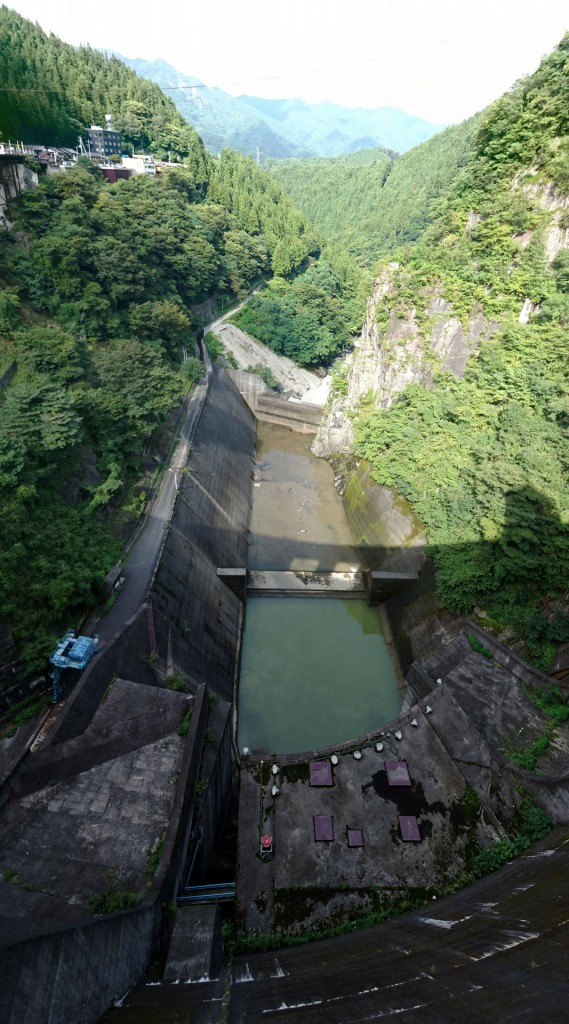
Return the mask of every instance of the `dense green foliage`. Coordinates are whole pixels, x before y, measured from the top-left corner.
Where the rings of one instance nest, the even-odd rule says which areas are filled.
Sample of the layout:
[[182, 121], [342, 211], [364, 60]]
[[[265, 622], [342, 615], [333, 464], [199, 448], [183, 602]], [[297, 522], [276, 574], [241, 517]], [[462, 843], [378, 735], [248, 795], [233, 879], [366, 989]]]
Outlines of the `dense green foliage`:
[[325, 256], [289, 282], [280, 277], [275, 277], [270, 284], [233, 317], [234, 322], [243, 330], [269, 346], [277, 353], [305, 366], [329, 364], [337, 354], [348, 347], [352, 335], [361, 324], [364, 306], [363, 290], [365, 286], [364, 279], [350, 260], [329, 249]]
[[[566, 99], [569, 44], [568, 36], [539, 70], [486, 112], [473, 141], [473, 156], [448, 195], [439, 201], [435, 218], [418, 243], [401, 253], [402, 266], [393, 276], [393, 290], [377, 311], [380, 328], [415, 313], [417, 332], [426, 347], [433, 320], [424, 311], [435, 286], [465, 323], [473, 308], [496, 320], [499, 327], [469, 364], [463, 380], [439, 372], [433, 356], [434, 387], [410, 386], [387, 411], [378, 411], [370, 404], [362, 410], [357, 430], [359, 452], [371, 461], [376, 480], [396, 487], [409, 501], [427, 527], [442, 601], [453, 611], [466, 615], [476, 604], [485, 608], [496, 628], [509, 628], [538, 663], [546, 667], [552, 655], [551, 642], [567, 635], [567, 618], [547, 611], [549, 598], [562, 595], [569, 574], [569, 534], [567, 429], [569, 409], [566, 333], [569, 320], [569, 259], [563, 250], [549, 268], [544, 257], [544, 232], [551, 215], [536, 198], [553, 174], [558, 185], [565, 187], [563, 172], [568, 128]], [[527, 325], [518, 323], [518, 315], [525, 297], [542, 307]]]
[[[250, 158], [229, 150], [224, 150], [219, 161], [215, 165], [209, 192], [209, 198], [223, 205], [236, 219], [241, 230], [255, 237], [261, 235], [271, 259], [271, 269], [277, 275], [287, 275], [301, 264], [311, 252], [316, 252], [318, 247], [314, 236], [309, 230], [303, 217], [267, 172], [256, 165]], [[248, 246], [241, 236], [236, 236], [234, 242], [237, 253], [244, 259], [243, 249]]]
[[[50, 629], [77, 622], [82, 610], [94, 604], [105, 574], [120, 550], [107, 516], [138, 473], [142, 454], [154, 429], [174, 411], [189, 383], [198, 381], [203, 368], [193, 358], [181, 365], [183, 350], [192, 348], [192, 305], [218, 293], [233, 299], [275, 263], [294, 269], [313, 245], [298, 214], [267, 173], [246, 159], [228, 153], [212, 170], [210, 193], [205, 197], [190, 168], [174, 167], [155, 180], [140, 176], [111, 185], [85, 160], [70, 172], [47, 176], [37, 189], [26, 190], [10, 211], [18, 232], [0, 232], [0, 372], [15, 371], [0, 396], [0, 621], [9, 624], [31, 665], [41, 665], [51, 644]], [[247, 213], [252, 206], [256, 211], [254, 223]]]
[[294, 159], [272, 161], [268, 167], [285, 192], [291, 196], [297, 206], [322, 233], [327, 240], [342, 244], [351, 249], [361, 243], [367, 232], [378, 200], [386, 180], [392, 169], [396, 154], [379, 149], [369, 150], [334, 158]]
[[320, 159], [300, 159], [270, 162], [270, 171], [300, 209], [321, 232], [326, 239], [342, 245], [364, 265], [373, 265], [380, 256], [388, 254], [403, 243], [415, 241], [428, 224], [433, 201], [448, 189], [459, 169], [468, 159], [469, 147], [478, 119], [473, 118], [463, 124], [449, 128], [400, 157], [380, 149], [363, 151], [338, 158]]
[[115, 126], [122, 134], [123, 143], [165, 158], [170, 153], [184, 160], [192, 170], [196, 184], [207, 183], [209, 161], [200, 138], [179, 113], [172, 101], [163, 94], [158, 86], [140, 78], [115, 57], [109, 58], [87, 47], [73, 48], [52, 35], [47, 36], [39, 27], [3, 5], [0, 12], [0, 136], [15, 141], [74, 147], [90, 125], [104, 123], [104, 115], [109, 112], [115, 114]]

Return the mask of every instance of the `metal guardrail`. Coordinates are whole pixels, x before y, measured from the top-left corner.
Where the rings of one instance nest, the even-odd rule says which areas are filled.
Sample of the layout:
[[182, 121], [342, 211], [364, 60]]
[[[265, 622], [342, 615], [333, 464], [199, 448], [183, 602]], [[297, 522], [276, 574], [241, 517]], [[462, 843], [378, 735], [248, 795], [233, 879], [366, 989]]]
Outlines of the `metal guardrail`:
[[200, 904], [218, 902], [227, 902], [235, 899], [236, 891], [236, 882], [229, 882], [227, 883], [219, 883], [208, 885], [186, 887], [178, 892], [177, 904]]

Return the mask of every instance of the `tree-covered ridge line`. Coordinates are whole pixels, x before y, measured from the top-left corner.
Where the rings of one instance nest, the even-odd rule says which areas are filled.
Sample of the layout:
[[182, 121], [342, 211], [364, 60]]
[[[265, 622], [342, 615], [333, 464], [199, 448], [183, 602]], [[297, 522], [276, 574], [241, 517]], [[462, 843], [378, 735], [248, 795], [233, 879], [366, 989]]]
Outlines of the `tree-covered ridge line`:
[[75, 147], [79, 136], [92, 124], [103, 124], [105, 113], [112, 113], [124, 145], [165, 158], [169, 154], [188, 163], [197, 184], [204, 186], [209, 178], [209, 158], [199, 136], [180, 114], [171, 99], [165, 96], [157, 85], [139, 77], [116, 57], [108, 57], [89, 47], [74, 48], [51, 34], [47, 35], [35, 24], [3, 5], [0, 9], [0, 137], [31, 143]]
[[[10, 206], [14, 231], [0, 230], [0, 364], [5, 377], [0, 406], [0, 621], [9, 625], [30, 664], [41, 665], [52, 644], [51, 630], [77, 622], [83, 610], [92, 606], [120, 546], [112, 520], [112, 509], [127, 497], [130, 484], [139, 478], [141, 459], [154, 431], [180, 403], [194, 372], [193, 360], [182, 365], [182, 349], [192, 350], [196, 322], [191, 307], [217, 295], [230, 300], [245, 293], [254, 281], [273, 272], [274, 264], [296, 269], [316, 246], [301, 217], [268, 174], [244, 157], [226, 152], [222, 161], [213, 161], [207, 195], [189, 167], [174, 167], [156, 179], [139, 176], [112, 185], [85, 159], [72, 171], [51, 175]], [[228, 207], [215, 199], [224, 194]]]
[[[481, 608], [497, 631], [524, 644], [526, 652], [544, 669], [550, 663], [554, 640], [569, 639], [566, 586], [569, 578], [569, 445], [569, 362], [566, 355], [569, 320], [569, 250], [561, 247], [551, 265], [546, 258], [546, 239], [553, 226], [560, 245], [568, 242], [569, 144], [569, 39], [567, 35], [538, 70], [485, 112], [473, 138], [471, 158], [433, 210], [433, 219], [418, 242], [399, 251], [399, 269], [391, 272], [392, 288], [376, 311], [383, 346], [396, 319], [412, 319], [427, 354], [432, 323], [426, 311], [435, 288], [464, 323], [473, 311], [481, 311], [494, 322], [494, 333], [483, 341], [461, 380], [437, 370], [433, 360], [433, 387], [411, 385], [388, 410], [378, 411], [372, 401], [361, 405], [356, 426], [358, 452], [371, 462], [376, 481], [393, 486], [407, 498], [426, 527], [437, 570], [437, 588], [446, 607], [461, 615]], [[518, 322], [523, 300], [529, 299], [536, 310], [527, 323]]]
[[449, 128], [401, 156], [381, 149], [372, 149], [336, 158], [298, 159], [271, 162], [268, 167], [278, 182], [326, 239], [348, 250], [362, 265], [372, 267], [381, 256], [387, 255], [402, 244], [416, 240], [428, 224], [432, 202], [447, 190], [460, 168], [468, 161], [470, 145], [478, 119], [474, 117], [460, 125]]

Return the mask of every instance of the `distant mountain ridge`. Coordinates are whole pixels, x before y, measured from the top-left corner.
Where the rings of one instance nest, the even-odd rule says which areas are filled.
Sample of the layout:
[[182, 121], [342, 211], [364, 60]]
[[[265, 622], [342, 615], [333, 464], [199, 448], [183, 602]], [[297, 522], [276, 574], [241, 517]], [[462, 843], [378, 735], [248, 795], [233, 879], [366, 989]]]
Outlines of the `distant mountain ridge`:
[[270, 100], [244, 95], [239, 100], [255, 109], [266, 119], [278, 125], [282, 134], [294, 140], [300, 140], [317, 156], [335, 156], [367, 148], [384, 148], [403, 153], [443, 130], [447, 125], [434, 125], [394, 107], [381, 107], [373, 109], [351, 108], [329, 102], [311, 104], [299, 99]]
[[226, 146], [255, 157], [259, 151], [260, 159], [319, 156], [335, 156], [365, 148], [380, 147], [403, 153], [443, 130], [447, 125], [435, 125], [393, 107], [382, 107], [371, 110], [351, 108], [328, 102], [311, 104], [297, 98], [273, 100], [245, 95], [235, 98], [218, 88], [209, 88], [196, 77], [182, 74], [162, 59], [152, 61], [128, 58], [116, 53], [119, 58], [139, 75], [159, 85], [172, 99], [178, 110], [199, 133], [208, 149], [216, 154]]
[[120, 54], [115, 53], [124, 63], [142, 77], [159, 85], [173, 101], [180, 114], [196, 129], [209, 151], [217, 154], [224, 148], [231, 148], [248, 155], [256, 156], [258, 148], [263, 156], [280, 159], [291, 156], [297, 157], [314, 155], [311, 150], [282, 136], [279, 131], [249, 105], [242, 102], [220, 89], [207, 87], [196, 77], [183, 74], [161, 59], [151, 61], [127, 58]]

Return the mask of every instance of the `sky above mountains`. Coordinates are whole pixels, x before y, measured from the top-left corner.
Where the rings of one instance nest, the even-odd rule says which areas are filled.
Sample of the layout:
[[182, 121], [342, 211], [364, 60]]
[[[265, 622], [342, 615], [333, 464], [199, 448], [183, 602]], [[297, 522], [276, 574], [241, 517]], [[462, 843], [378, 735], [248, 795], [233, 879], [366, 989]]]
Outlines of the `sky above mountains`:
[[384, 0], [291, 0], [271, 5], [265, 0], [222, 0], [204, 5], [180, 0], [137, 0], [137, 4], [122, 4], [112, 0], [99, 0], [93, 4], [67, 0], [14, 0], [6, 5], [72, 44], [114, 49], [132, 58], [163, 59], [185, 74], [195, 75], [209, 86], [218, 86], [235, 96], [244, 93], [269, 98], [298, 97], [310, 102], [329, 101], [351, 107], [395, 106], [437, 124], [460, 121], [486, 106], [521, 77], [535, 70], [542, 56], [551, 50], [569, 28], [567, 0], [463, 0], [403, 0], [399, 4]]

